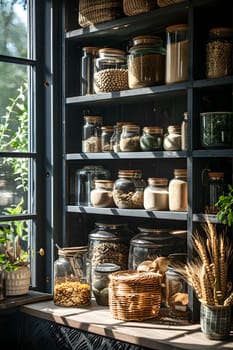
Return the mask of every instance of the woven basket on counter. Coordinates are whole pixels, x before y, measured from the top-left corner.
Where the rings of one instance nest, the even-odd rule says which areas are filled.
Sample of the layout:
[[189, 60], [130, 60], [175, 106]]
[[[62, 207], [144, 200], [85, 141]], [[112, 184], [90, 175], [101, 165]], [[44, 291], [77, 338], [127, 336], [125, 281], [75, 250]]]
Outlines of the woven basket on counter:
[[96, 24], [108, 21], [111, 21], [123, 16], [123, 5], [122, 0], [79, 0], [79, 15], [78, 22], [81, 27], [87, 27]]
[[118, 271], [110, 275], [109, 292], [109, 308], [113, 318], [126, 321], [133, 320], [137, 321], [149, 319], [157, 317], [160, 309], [161, 299], [161, 278], [160, 274], [153, 272], [140, 272], [133, 270]]
[[157, 3], [159, 7], [164, 7], [179, 3], [185, 2], [187, 0], [157, 0]]
[[125, 15], [130, 16], [139, 15], [137, 14], [149, 12], [156, 4], [156, 0], [123, 0], [123, 10]]

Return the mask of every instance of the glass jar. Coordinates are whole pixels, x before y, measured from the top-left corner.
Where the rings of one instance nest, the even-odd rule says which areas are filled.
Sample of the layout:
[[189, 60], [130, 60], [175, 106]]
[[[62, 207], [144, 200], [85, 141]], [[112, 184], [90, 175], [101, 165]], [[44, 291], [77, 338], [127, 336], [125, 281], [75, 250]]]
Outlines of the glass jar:
[[148, 181], [148, 186], [145, 188], [144, 193], [144, 208], [147, 210], [167, 210], [169, 209], [168, 204], [168, 179], [164, 178], [149, 178]]
[[105, 263], [97, 265], [94, 269], [92, 285], [92, 291], [95, 297], [96, 301], [98, 305], [107, 306], [109, 305], [108, 298], [108, 294], [109, 276], [111, 273], [116, 272], [120, 270], [120, 266], [115, 264], [108, 263]]
[[91, 205], [95, 207], [104, 208], [110, 208], [115, 207], [115, 205], [113, 199], [113, 180], [100, 180], [96, 179], [95, 182], [95, 189], [92, 190], [90, 195]]
[[58, 259], [54, 263], [54, 291], [53, 296], [55, 304], [61, 306], [77, 307], [78, 306], [88, 305], [91, 300], [91, 290], [89, 282], [88, 274], [89, 272], [87, 268], [88, 266], [87, 256], [88, 250], [86, 246], [82, 247], [77, 247], [63, 248], [58, 250]]
[[207, 149], [216, 148], [233, 148], [233, 112], [206, 112], [204, 113], [200, 113], [201, 135], [201, 146]]
[[181, 125], [181, 150], [187, 150], [188, 148], [188, 114], [186, 111], [184, 114], [184, 118]]
[[130, 122], [125, 122], [121, 121], [123, 122], [117, 122], [115, 126], [114, 124], [114, 131], [110, 141], [111, 145], [111, 150], [114, 152], [120, 152], [120, 139], [122, 130], [122, 126], [125, 125], [131, 125], [134, 123]]
[[99, 56], [96, 60], [96, 70], [94, 76], [94, 85], [96, 93], [117, 91], [124, 90], [128, 89], [128, 78], [127, 59], [124, 51], [116, 49], [110, 48], [103, 48], [99, 50]]
[[189, 44], [188, 39], [188, 24], [176, 24], [178, 25], [173, 25], [166, 27], [166, 35], [167, 39], [166, 50], [166, 63], [165, 80], [167, 84], [179, 82], [184, 81], [188, 79], [188, 48]]
[[143, 128], [143, 133], [141, 137], [140, 138], [140, 147], [142, 151], [158, 151], [163, 149], [163, 129], [159, 127], [155, 126], [149, 126]]
[[144, 189], [146, 185], [142, 177], [142, 170], [118, 170], [118, 179], [114, 182], [113, 191], [113, 197], [115, 205], [119, 208], [124, 209], [138, 209], [143, 208], [143, 203]]
[[114, 130], [113, 126], [105, 126], [101, 127], [101, 148], [102, 152], [108, 152], [112, 151], [111, 145], [111, 141], [110, 141], [113, 134]]
[[96, 47], [83, 47], [82, 49], [83, 53], [81, 61], [81, 94], [82, 96], [87, 95], [89, 95], [94, 93], [94, 83], [93, 85], [94, 74], [95, 60], [98, 54], [98, 48]]
[[140, 126], [136, 125], [123, 125], [122, 128], [122, 130], [120, 138], [120, 150], [123, 152], [135, 152], [140, 151]]
[[168, 188], [169, 194], [169, 210], [174, 211], [187, 211], [188, 209], [188, 198], [187, 173], [187, 169], [174, 169], [174, 178], [170, 180]]
[[219, 196], [224, 194], [225, 187], [224, 180], [224, 173], [222, 172], [210, 172], [212, 171], [208, 172], [208, 186], [206, 186], [206, 190], [207, 192], [205, 197], [206, 199], [205, 208], [208, 214], [217, 214], [218, 210], [217, 206], [215, 206], [219, 198]]
[[163, 146], [164, 150], [168, 151], [181, 150], [181, 126], [179, 125], [170, 125], [172, 126], [168, 126], [168, 131], [164, 136], [163, 142]]
[[162, 40], [160, 37], [147, 35], [149, 36], [140, 36], [133, 38], [133, 46], [130, 48], [128, 56], [128, 72], [129, 88], [139, 88], [156, 85], [164, 83], [165, 67], [165, 57], [162, 46]]
[[89, 165], [85, 166], [81, 169], [77, 170], [75, 180], [76, 195], [77, 197], [76, 201], [77, 205], [86, 206], [91, 206], [91, 202], [90, 195], [91, 191], [95, 188], [95, 180], [97, 179], [106, 180], [110, 179], [110, 174], [109, 170], [103, 168], [103, 166], [92, 165]]
[[233, 71], [233, 62], [232, 58], [233, 44], [233, 28], [223, 27], [213, 28], [209, 31], [209, 36], [208, 41], [206, 47], [206, 74], [207, 78], [217, 78], [229, 75], [231, 75]]
[[84, 116], [84, 122], [82, 130], [82, 152], [91, 152], [89, 153], [101, 152], [101, 132], [102, 122], [103, 118], [100, 116]]

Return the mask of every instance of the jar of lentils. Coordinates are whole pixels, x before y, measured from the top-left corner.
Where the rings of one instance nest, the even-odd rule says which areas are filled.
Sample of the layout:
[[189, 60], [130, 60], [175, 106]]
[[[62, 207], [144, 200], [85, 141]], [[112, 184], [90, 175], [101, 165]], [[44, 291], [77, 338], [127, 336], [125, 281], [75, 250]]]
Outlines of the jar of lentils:
[[163, 129], [160, 127], [153, 126], [143, 127], [143, 133], [141, 137], [140, 138], [140, 147], [142, 151], [158, 151], [163, 149]]
[[214, 28], [209, 31], [209, 37], [206, 48], [206, 74], [207, 78], [217, 78], [229, 75], [231, 75], [233, 70], [232, 51], [233, 53], [233, 28], [223, 27]]
[[147, 210], [168, 210], [169, 206], [168, 205], [168, 179], [166, 178], [149, 178], [148, 181], [148, 186], [145, 188], [144, 193], [144, 208]]
[[136, 125], [128, 125], [128, 124], [122, 126], [122, 130], [120, 138], [120, 150], [123, 152], [135, 152], [140, 151], [140, 126]]
[[143, 208], [143, 202], [144, 190], [146, 186], [145, 182], [142, 178], [142, 170], [118, 170], [118, 178], [115, 182], [113, 188], [113, 197], [115, 204], [118, 208], [125, 209], [138, 209]]
[[118, 91], [128, 89], [128, 78], [127, 59], [124, 51], [116, 49], [110, 48], [103, 48], [99, 50], [99, 57], [95, 60], [96, 66], [96, 70], [94, 74], [94, 87], [96, 93]]

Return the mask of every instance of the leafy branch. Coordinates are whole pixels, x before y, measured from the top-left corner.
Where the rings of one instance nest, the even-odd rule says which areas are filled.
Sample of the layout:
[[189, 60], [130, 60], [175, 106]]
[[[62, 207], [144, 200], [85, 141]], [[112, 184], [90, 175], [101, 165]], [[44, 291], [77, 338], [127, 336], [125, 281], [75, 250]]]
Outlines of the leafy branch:
[[228, 193], [223, 195], [220, 195], [219, 199], [215, 205], [218, 208], [217, 217], [220, 221], [221, 223], [226, 224], [230, 227], [233, 225], [233, 188], [229, 183], [228, 186]]

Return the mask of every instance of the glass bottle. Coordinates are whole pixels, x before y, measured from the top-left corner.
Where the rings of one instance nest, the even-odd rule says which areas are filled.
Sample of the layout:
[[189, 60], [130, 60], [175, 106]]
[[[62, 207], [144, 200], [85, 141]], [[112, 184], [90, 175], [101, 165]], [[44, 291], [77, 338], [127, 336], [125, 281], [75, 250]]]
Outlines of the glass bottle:
[[207, 197], [207, 203], [206, 207], [207, 213], [214, 214], [218, 213], [218, 208], [214, 205], [218, 202], [219, 196], [224, 194], [225, 185], [224, 182], [224, 173], [222, 172], [210, 172], [212, 171], [208, 172], [208, 178]]
[[101, 146], [102, 152], [110, 152], [112, 149], [111, 142], [111, 138], [113, 134], [114, 130], [114, 127], [112, 126], [102, 126], [101, 129]]
[[188, 148], [188, 114], [186, 111], [184, 114], [184, 118], [181, 125], [181, 150], [187, 150]]
[[166, 27], [166, 35], [167, 39], [166, 50], [166, 63], [165, 80], [167, 84], [172, 83], [180, 82], [188, 79], [188, 48], [189, 44], [188, 39], [188, 24], [176, 24], [178, 25], [173, 25]]
[[77, 247], [63, 248], [58, 250], [58, 259], [54, 263], [54, 287], [53, 296], [55, 305], [64, 306], [75, 307], [79, 306], [88, 305], [91, 300], [91, 291], [88, 274], [89, 273], [87, 268], [88, 266], [87, 256], [88, 250], [86, 246], [81, 247]]
[[169, 209], [168, 204], [168, 179], [164, 178], [149, 178], [148, 181], [148, 185], [144, 190], [144, 208], [147, 210], [167, 210]]
[[95, 182], [95, 189], [91, 190], [90, 198], [92, 206], [102, 208], [110, 208], [115, 207], [115, 205], [113, 199], [113, 180], [100, 180], [96, 179]]
[[135, 152], [140, 151], [140, 126], [136, 125], [123, 125], [122, 128], [122, 130], [120, 138], [120, 148], [121, 152]]
[[113, 197], [115, 205], [119, 208], [124, 209], [131, 209], [135, 208], [136, 209], [143, 208], [143, 204], [144, 188], [147, 186], [142, 178], [142, 170], [118, 170], [118, 179], [114, 182], [113, 193]]
[[164, 136], [163, 142], [163, 146], [164, 150], [168, 151], [181, 150], [181, 126], [179, 125], [170, 125], [172, 126], [168, 126], [168, 131]]
[[98, 52], [98, 48], [96, 47], [84, 47], [82, 48], [83, 52], [83, 55], [81, 61], [81, 96], [93, 94], [94, 92], [94, 86], [93, 82], [94, 76], [94, 72], [95, 60], [97, 56]]
[[187, 169], [174, 169], [174, 178], [170, 180], [168, 188], [169, 194], [169, 210], [174, 211], [187, 211], [188, 209], [188, 198], [187, 177]]
[[163, 129], [159, 127], [155, 126], [149, 126], [143, 128], [143, 133], [141, 137], [140, 138], [140, 147], [142, 151], [155, 151], [162, 150], [163, 148]]
[[218, 28], [212, 28], [209, 32], [209, 36], [208, 41], [206, 47], [206, 74], [207, 78], [217, 78], [229, 75], [231, 75], [233, 71], [233, 61], [232, 57], [233, 45], [233, 28], [225, 27], [220, 27]]
[[82, 152], [91, 152], [89, 153], [101, 152], [101, 132], [102, 122], [103, 118], [100, 116], [84, 116], [84, 122], [82, 130]]
[[128, 56], [128, 70], [129, 88], [139, 88], [161, 84], [164, 82], [165, 62], [165, 56], [163, 52], [162, 43], [162, 38], [155, 36], [148, 35], [146, 36], [140, 36], [133, 38], [133, 46], [130, 48]]

